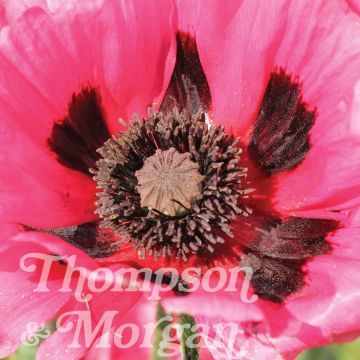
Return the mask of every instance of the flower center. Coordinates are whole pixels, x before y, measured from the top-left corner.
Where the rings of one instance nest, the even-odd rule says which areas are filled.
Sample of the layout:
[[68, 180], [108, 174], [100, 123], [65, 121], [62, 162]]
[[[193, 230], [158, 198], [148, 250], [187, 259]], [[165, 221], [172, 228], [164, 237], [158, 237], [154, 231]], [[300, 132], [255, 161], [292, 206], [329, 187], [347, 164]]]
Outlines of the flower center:
[[214, 252], [218, 243], [224, 243], [227, 236], [232, 236], [231, 221], [239, 214], [246, 214], [247, 209], [240, 200], [246, 193], [241, 184], [241, 179], [247, 175], [247, 169], [240, 166], [240, 148], [236, 146], [238, 140], [224, 132], [224, 128], [220, 126], [208, 126], [205, 121], [205, 113], [192, 115], [184, 111], [180, 113], [175, 109], [170, 114], [149, 111], [148, 118], [133, 120], [125, 131], [109, 139], [98, 151], [103, 156], [97, 163], [98, 169], [91, 170], [100, 189], [97, 212], [102, 219], [102, 226], [110, 228], [121, 236], [123, 240], [132, 242], [141, 257], [177, 254], [186, 261], [191, 254], [202, 254], [207, 251]]

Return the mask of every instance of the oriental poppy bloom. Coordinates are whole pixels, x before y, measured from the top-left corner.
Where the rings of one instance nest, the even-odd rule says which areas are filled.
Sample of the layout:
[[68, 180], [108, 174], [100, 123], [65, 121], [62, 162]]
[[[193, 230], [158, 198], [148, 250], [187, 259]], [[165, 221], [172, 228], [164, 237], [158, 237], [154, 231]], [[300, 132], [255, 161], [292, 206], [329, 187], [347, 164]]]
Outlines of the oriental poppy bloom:
[[[16, 20], [3, 15], [1, 50], [1, 107], [3, 122], [2, 222], [19, 224], [21, 236], [60, 238], [107, 266], [119, 264], [155, 270], [170, 265], [180, 271], [195, 267], [200, 269], [200, 278], [209, 268], [218, 267], [227, 270], [246, 266], [252, 268], [251, 289], [260, 299], [254, 304], [243, 304], [236, 295], [219, 291], [210, 294], [200, 290], [185, 296], [166, 297], [162, 302], [168, 312], [190, 312], [200, 324], [208, 347], [215, 359], [232, 358], [247, 359], [260, 354], [262, 358], [293, 357], [302, 349], [332, 341], [341, 341], [359, 334], [359, 313], [354, 310], [359, 297], [357, 292], [359, 179], [357, 166], [359, 162], [358, 92], [360, 43], [358, 17], [345, 1], [318, 1], [272, 1], [267, 4], [252, 1], [160, 3], [131, 2], [126, 5], [111, 1], [71, 4], [67, 8], [31, 7]], [[229, 348], [230, 335], [214, 342], [214, 325], [222, 320], [231, 321], [241, 330]], [[4, 7], [4, 14], [11, 14], [12, 7]], [[192, 286], [181, 279], [182, 286]]]

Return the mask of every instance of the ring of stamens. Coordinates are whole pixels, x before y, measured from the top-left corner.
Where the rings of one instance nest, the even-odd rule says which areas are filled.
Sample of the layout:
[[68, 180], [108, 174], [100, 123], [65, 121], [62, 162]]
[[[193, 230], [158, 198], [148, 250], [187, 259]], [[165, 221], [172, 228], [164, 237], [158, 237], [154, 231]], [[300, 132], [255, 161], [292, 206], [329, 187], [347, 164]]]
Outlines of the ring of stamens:
[[[102, 226], [110, 228], [122, 237], [123, 241], [130, 240], [143, 259], [147, 254], [156, 257], [175, 254], [186, 261], [190, 253], [214, 252], [216, 244], [225, 242], [226, 235], [232, 237], [231, 222], [238, 214], [244, 214], [247, 208], [241, 204], [240, 198], [247, 192], [242, 188], [241, 180], [247, 173], [247, 169], [239, 165], [241, 149], [237, 145], [238, 139], [225, 133], [224, 128], [220, 126], [209, 126], [206, 122], [206, 114], [191, 115], [185, 111], [179, 112], [175, 109], [167, 114], [150, 110], [147, 118], [141, 119], [137, 117], [127, 126], [125, 131], [109, 139], [98, 151], [102, 157], [97, 163], [97, 169], [91, 169], [98, 186], [102, 191], [98, 193], [97, 212], [102, 219]], [[163, 157], [172, 155], [172, 166], [176, 163], [183, 163], [183, 167], [175, 167], [175, 173], [171, 173], [171, 180], [162, 183], [169, 187], [169, 181], [173, 183], [172, 190], [187, 194], [185, 198], [176, 198], [166, 190], [165, 185], [156, 184], [156, 174], [148, 179], [153, 190], [157, 187], [159, 194], [151, 194], [152, 190], [145, 186], [146, 176], [149, 172], [149, 163], [154, 165], [157, 156]], [[145, 198], [158, 195], [164, 198], [163, 204], [151, 205]], [[188, 183], [181, 190], [181, 181], [175, 181], [177, 170], [180, 179], [187, 179]], [[189, 171], [189, 177], [185, 177], [184, 172]], [[164, 167], [161, 171], [170, 170]]]

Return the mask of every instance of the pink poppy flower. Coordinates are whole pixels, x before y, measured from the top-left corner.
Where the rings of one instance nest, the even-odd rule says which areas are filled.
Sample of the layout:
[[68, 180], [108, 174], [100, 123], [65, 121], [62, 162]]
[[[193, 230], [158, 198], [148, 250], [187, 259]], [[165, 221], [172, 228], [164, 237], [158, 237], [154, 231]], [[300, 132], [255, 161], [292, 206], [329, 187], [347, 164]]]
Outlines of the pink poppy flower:
[[[3, 334], [16, 344], [28, 320], [47, 321], [64, 309], [81, 307], [72, 298], [73, 294], [58, 296], [56, 275], [52, 280], [53, 291], [37, 296], [33, 294], [34, 281], [9, 262], [9, 253], [14, 254], [16, 265], [23, 254], [38, 249], [48, 254], [64, 255], [67, 251], [76, 252], [88, 268], [95, 269], [99, 264], [114, 268], [124, 265], [155, 270], [168, 265], [182, 271], [196, 266], [203, 273], [216, 266], [227, 271], [240, 265], [252, 268], [251, 292], [260, 298], [253, 304], [241, 302], [238, 293], [197, 291], [183, 296], [165, 296], [161, 301], [167, 312], [192, 314], [201, 328], [205, 344], [215, 359], [240, 358], [293, 358], [303, 349], [335, 341], [344, 341], [359, 335], [358, 289], [356, 275], [358, 264], [357, 246], [359, 219], [360, 181], [357, 170], [360, 154], [358, 114], [360, 69], [357, 65], [360, 51], [358, 20], [354, 5], [340, 0], [309, 2], [272, 1], [266, 4], [251, 1], [158, 3], [137, 1], [122, 4], [111, 0], [84, 2], [48, 2], [38, 0], [21, 7], [5, 4], [1, 7], [0, 76], [1, 142], [1, 218], [3, 223], [17, 224], [18, 228], [4, 226], [3, 267], [5, 301], [1, 301], [5, 321], [11, 324], [11, 331]], [[151, 305], [136, 297], [123, 297], [119, 306], [137, 324], [137, 310]], [[40, 357], [50, 353], [58, 355], [69, 339], [56, 333], [40, 347]], [[104, 293], [93, 299], [95, 317], [112, 306]], [[218, 338], [217, 325], [227, 322], [237, 327], [235, 337], [230, 334]], [[13, 297], [17, 308], [15, 324], [8, 303]], [[83, 347], [63, 358], [78, 358], [86, 354]], [[120, 116], [128, 121], [123, 127], [117, 121]], [[98, 356], [94, 347], [87, 356]], [[134, 113], [142, 117], [130, 123]]]

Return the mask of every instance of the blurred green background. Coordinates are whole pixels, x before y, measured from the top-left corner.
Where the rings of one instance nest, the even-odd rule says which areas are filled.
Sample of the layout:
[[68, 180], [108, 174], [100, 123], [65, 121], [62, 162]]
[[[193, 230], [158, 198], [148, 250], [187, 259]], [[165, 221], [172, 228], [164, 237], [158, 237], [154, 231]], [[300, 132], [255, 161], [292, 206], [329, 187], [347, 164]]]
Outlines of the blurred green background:
[[296, 360], [360, 360], [360, 337], [356, 341], [349, 343], [337, 344], [333, 344], [327, 347], [315, 348], [311, 350], [303, 352], [301, 355], [296, 358]]
[[[326, 347], [317, 348], [304, 352], [295, 359], [298, 360], [360, 360], [360, 337], [358, 340], [351, 343], [338, 344], [334, 344]], [[9, 360], [35, 360], [35, 353], [36, 349], [24, 346], [21, 346], [16, 353], [6, 359]], [[260, 358], [256, 359], [253, 360], [261, 360]], [[137, 360], [143, 360], [142, 358]]]

